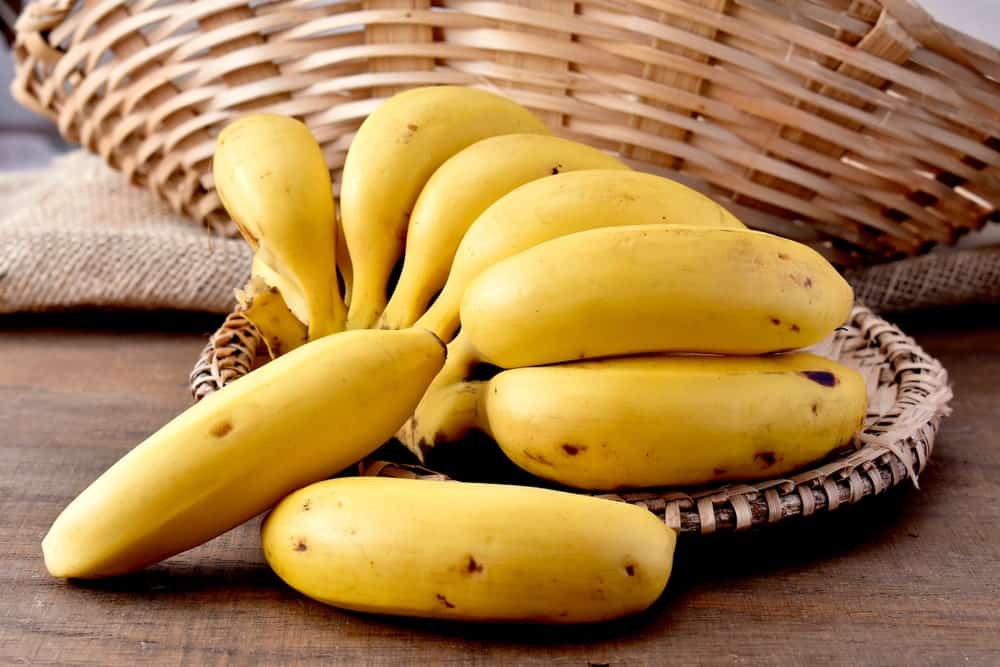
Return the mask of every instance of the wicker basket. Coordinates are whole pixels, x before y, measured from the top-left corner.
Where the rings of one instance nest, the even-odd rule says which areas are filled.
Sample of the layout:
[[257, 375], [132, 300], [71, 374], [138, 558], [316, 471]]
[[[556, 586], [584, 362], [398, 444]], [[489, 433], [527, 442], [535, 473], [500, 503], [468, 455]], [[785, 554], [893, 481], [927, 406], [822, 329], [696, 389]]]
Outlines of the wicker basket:
[[[602, 496], [645, 506], [683, 533], [705, 534], [738, 530], [831, 510], [881, 493], [909, 479], [914, 483], [928, 462], [941, 418], [949, 413], [948, 404], [952, 396], [945, 369], [897, 328], [860, 305], [855, 307], [849, 323], [811, 351], [837, 360], [862, 372], [869, 392], [869, 410], [863, 430], [856, 435], [850, 446], [816, 465], [787, 478], [777, 478], [751, 484], [741, 484], [695, 489], [664, 489]], [[263, 342], [251, 323], [234, 311], [204, 349], [190, 377], [193, 394], [198, 400], [249, 372], [258, 360]], [[441, 478], [437, 473], [411, 465], [384, 461], [362, 463], [362, 473], [371, 474]]]
[[995, 215], [1000, 193], [1000, 51], [938, 24], [911, 0], [291, 0], [39, 0], [18, 21], [16, 97], [27, 106], [56, 119], [64, 136], [98, 153], [133, 182], [150, 188], [177, 209], [223, 233], [234, 234], [213, 189], [210, 161], [218, 128], [250, 109], [266, 109], [302, 117], [322, 143], [335, 180], [356, 126], [386, 95], [409, 86], [454, 83], [495, 88], [540, 113], [556, 131], [615, 152], [643, 169], [664, 172], [714, 196], [750, 225], [813, 245], [838, 264], [872, 263], [947, 243]]

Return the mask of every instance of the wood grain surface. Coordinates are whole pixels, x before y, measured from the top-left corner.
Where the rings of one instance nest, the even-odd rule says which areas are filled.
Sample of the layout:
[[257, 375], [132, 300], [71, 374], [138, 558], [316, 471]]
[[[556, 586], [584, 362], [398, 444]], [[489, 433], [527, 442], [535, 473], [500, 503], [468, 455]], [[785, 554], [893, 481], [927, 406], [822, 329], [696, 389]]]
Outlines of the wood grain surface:
[[653, 609], [639, 617], [596, 627], [560, 628], [446, 624], [345, 613], [305, 599], [279, 582], [261, 560], [256, 520], [196, 549], [133, 576], [96, 583], [69, 583], [48, 577], [38, 543], [62, 506], [128, 449], [189, 404], [186, 375], [214, 321], [190, 316], [85, 314], [0, 319], [0, 664], [166, 665], [279, 664], [386, 664], [751, 665], [766, 664], [929, 665], [1000, 664], [1000, 371], [1000, 314], [996, 308], [933, 313], [898, 321], [950, 369], [956, 389], [955, 414], [945, 422], [919, 491], [907, 488], [838, 512], [754, 533], [681, 542], [669, 589]]

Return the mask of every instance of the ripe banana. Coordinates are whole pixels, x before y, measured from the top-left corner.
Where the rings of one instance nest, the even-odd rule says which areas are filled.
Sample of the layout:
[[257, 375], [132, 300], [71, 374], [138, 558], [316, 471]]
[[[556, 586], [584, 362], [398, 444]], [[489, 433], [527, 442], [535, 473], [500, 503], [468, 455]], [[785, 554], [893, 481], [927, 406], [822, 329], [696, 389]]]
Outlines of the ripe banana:
[[457, 248], [468, 228], [488, 206], [520, 185], [552, 174], [589, 169], [628, 170], [626, 166], [606, 153], [580, 143], [557, 137], [534, 134], [508, 134], [484, 139], [455, 154], [437, 169], [421, 191], [410, 217], [401, 274], [379, 323], [382, 328], [398, 329], [412, 325], [445, 283]]
[[316, 340], [273, 361], [197, 403], [132, 450], [78, 496], [57, 518], [42, 543], [47, 568], [53, 576], [87, 578], [116, 575], [136, 570], [207, 541], [268, 508], [289, 492], [342, 470], [377, 448], [403, 423], [444, 361], [444, 345], [427, 331], [409, 330], [348, 332]]
[[816, 343], [848, 318], [853, 301], [852, 288], [822, 256], [805, 245], [766, 233], [741, 229], [649, 225], [595, 229], [554, 239], [511, 257], [483, 272], [466, 290], [461, 307], [462, 334], [485, 362], [509, 369], [579, 359], [665, 351], [734, 354], [760, 354], [800, 348]]
[[225, 127], [218, 138], [213, 164], [216, 189], [227, 211], [255, 253], [255, 267], [266, 267], [265, 282], [277, 289], [294, 315], [308, 327], [309, 338], [314, 339], [343, 329], [346, 309], [340, 297], [335, 266], [335, 212], [329, 173], [320, 148], [306, 126], [291, 118], [274, 114], [252, 114]]
[[806, 246], [782, 238], [743, 229], [650, 225], [598, 228], [550, 240], [488, 268], [469, 286], [462, 304], [462, 332], [449, 344], [449, 359], [396, 437], [421, 460], [436, 443], [457, 441], [471, 430], [477, 410], [475, 385], [465, 382], [482, 363], [508, 368], [542, 365], [574, 360], [658, 352], [756, 354], [800, 348], [819, 341], [848, 318], [852, 302], [851, 287], [821, 256]]
[[[444, 340], [450, 340], [459, 326], [459, 307], [463, 293], [474, 278], [485, 269], [502, 260], [545, 241], [583, 230], [624, 225], [653, 224], [675, 224], [743, 228], [742, 223], [716, 203], [692, 189], [670, 180], [653, 175], [628, 171], [588, 170], [546, 177], [521, 186], [495, 202], [471, 226], [457, 249], [447, 283], [430, 308], [418, 321], [420, 327], [432, 330]], [[579, 267], [577, 260], [568, 254], [562, 260], [568, 267]]]
[[544, 124], [527, 110], [505, 98], [479, 89], [451, 86], [414, 88], [396, 95], [376, 109], [363, 123], [351, 145], [346, 158], [341, 189], [342, 225], [353, 267], [354, 281], [348, 319], [348, 328], [366, 328], [373, 324], [384, 309], [388, 279], [403, 250], [407, 221], [422, 187], [440, 165], [457, 152], [481, 139], [501, 134], [518, 133], [549, 134]]
[[306, 326], [296, 318], [288, 307], [277, 288], [268, 284], [259, 274], [253, 273], [247, 287], [236, 292], [237, 301], [240, 309], [261, 335], [270, 356], [273, 359], [301, 346], [308, 342], [308, 332]]
[[555, 623], [579, 623], [609, 620], [644, 610], [659, 597], [670, 575], [676, 535], [648, 510], [628, 504], [577, 494], [520, 486], [366, 477], [348, 477], [321, 482], [292, 493], [275, 508], [262, 525], [262, 543], [268, 563], [289, 586], [321, 602], [356, 611], [457, 620]]
[[610, 490], [624, 487], [689, 486], [732, 480], [750, 480], [784, 475], [849, 443], [864, 421], [867, 397], [864, 380], [857, 371], [809, 353], [796, 353], [764, 357], [642, 356], [503, 371], [481, 386], [476, 426], [491, 435], [511, 461], [534, 475], [572, 487], [593, 490]]

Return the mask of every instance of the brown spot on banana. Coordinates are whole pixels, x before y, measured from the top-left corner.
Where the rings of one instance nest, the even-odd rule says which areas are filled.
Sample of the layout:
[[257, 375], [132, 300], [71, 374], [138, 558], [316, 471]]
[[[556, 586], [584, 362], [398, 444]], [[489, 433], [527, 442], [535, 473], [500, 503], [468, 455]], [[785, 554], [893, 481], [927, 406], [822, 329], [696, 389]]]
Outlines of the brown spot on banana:
[[233, 430], [232, 422], [226, 421], [213, 426], [211, 430], [211, 435], [217, 438], [223, 438]]
[[818, 371], [806, 370], [799, 373], [802, 376], [825, 387], [833, 387], [839, 384], [839, 378], [833, 373], [829, 371]]
[[534, 451], [530, 450], [524, 450], [525, 457], [540, 464], [545, 466], [554, 467], [554, 464], [547, 458], [543, 455]]
[[437, 601], [445, 607], [449, 609], [454, 609], [455, 605], [448, 600], [443, 594], [438, 593], [435, 597], [436, 597]]
[[480, 563], [470, 554], [468, 557], [467, 562], [465, 568], [465, 572], [470, 573], [468, 574], [483, 572], [483, 565]]
[[770, 468], [783, 458], [772, 451], [754, 453], [754, 461], [761, 465], [763, 469]]
[[587, 445], [576, 445], [567, 443], [562, 445], [562, 448], [565, 453], [570, 456], [576, 456], [581, 452], [587, 449]]
[[301, 539], [297, 540], [294, 546], [294, 550], [298, 552], [302, 552], [307, 551], [308, 547], [305, 541]]

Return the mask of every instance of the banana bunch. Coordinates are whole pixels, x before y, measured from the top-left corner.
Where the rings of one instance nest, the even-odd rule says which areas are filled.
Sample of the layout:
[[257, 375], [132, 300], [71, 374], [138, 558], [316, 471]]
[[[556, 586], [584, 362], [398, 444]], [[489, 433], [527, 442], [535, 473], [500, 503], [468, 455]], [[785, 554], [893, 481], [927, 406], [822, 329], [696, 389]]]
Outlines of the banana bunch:
[[246, 116], [220, 133], [213, 174], [220, 198], [254, 252], [250, 283], [236, 293], [242, 308], [275, 359], [189, 409], [126, 455], [66, 508], [43, 541], [47, 567], [55, 576], [94, 577], [125, 573], [193, 547], [273, 506], [260, 535], [267, 561], [285, 582], [314, 599], [349, 609], [436, 618], [567, 623], [605, 620], [644, 610], [660, 595], [670, 575], [675, 534], [644, 509], [578, 494], [516, 486], [358, 477], [321, 481], [367, 456], [393, 434], [421, 459], [435, 446], [482, 430], [517, 465], [539, 478], [577, 489], [596, 490], [748, 480], [786, 474], [851, 441], [866, 413], [865, 383], [856, 371], [800, 350], [821, 340], [847, 319], [853, 299], [850, 287], [820, 255], [801, 244], [749, 229], [712, 200], [671, 180], [637, 172], [599, 150], [551, 135], [535, 115], [506, 98], [482, 90], [443, 85], [400, 93], [374, 110], [355, 135], [344, 166], [338, 219], [322, 150], [300, 122], [268, 113]]
[[[821, 457], [845, 443], [856, 430], [866, 411], [866, 389], [858, 372], [812, 355], [772, 355], [815, 344], [847, 319], [853, 298], [849, 285], [819, 254], [803, 245], [764, 233], [731, 227], [654, 224], [597, 228], [552, 239], [492, 265], [469, 284], [461, 303], [462, 330], [449, 346], [449, 360], [397, 437], [420, 457], [437, 444], [459, 440], [475, 428], [489, 433], [516, 464], [539, 476], [579, 488], [607, 490], [622, 487], [699, 484], [714, 479], [753, 479], [786, 472]], [[654, 446], [668, 465], [642, 467], [637, 456]], [[487, 382], [474, 379], [483, 365], [506, 369]], [[788, 394], [810, 399], [792, 415]], [[735, 427], [723, 428], [722, 412], [736, 416]], [[810, 367], [789, 373], [789, 362], [797, 360]], [[686, 399], [678, 403], [665, 388], [674, 386]], [[663, 353], [683, 353], [714, 356], [670, 357]], [[569, 377], [586, 385], [571, 392]], [[790, 386], [778, 379], [787, 376], [796, 380]], [[755, 403], [762, 400], [772, 407], [767, 411]], [[742, 453], [742, 461], [723, 453]], [[590, 437], [580, 433], [590, 423]], [[746, 381], [758, 389], [746, 392]], [[823, 409], [829, 399], [837, 407]]]

